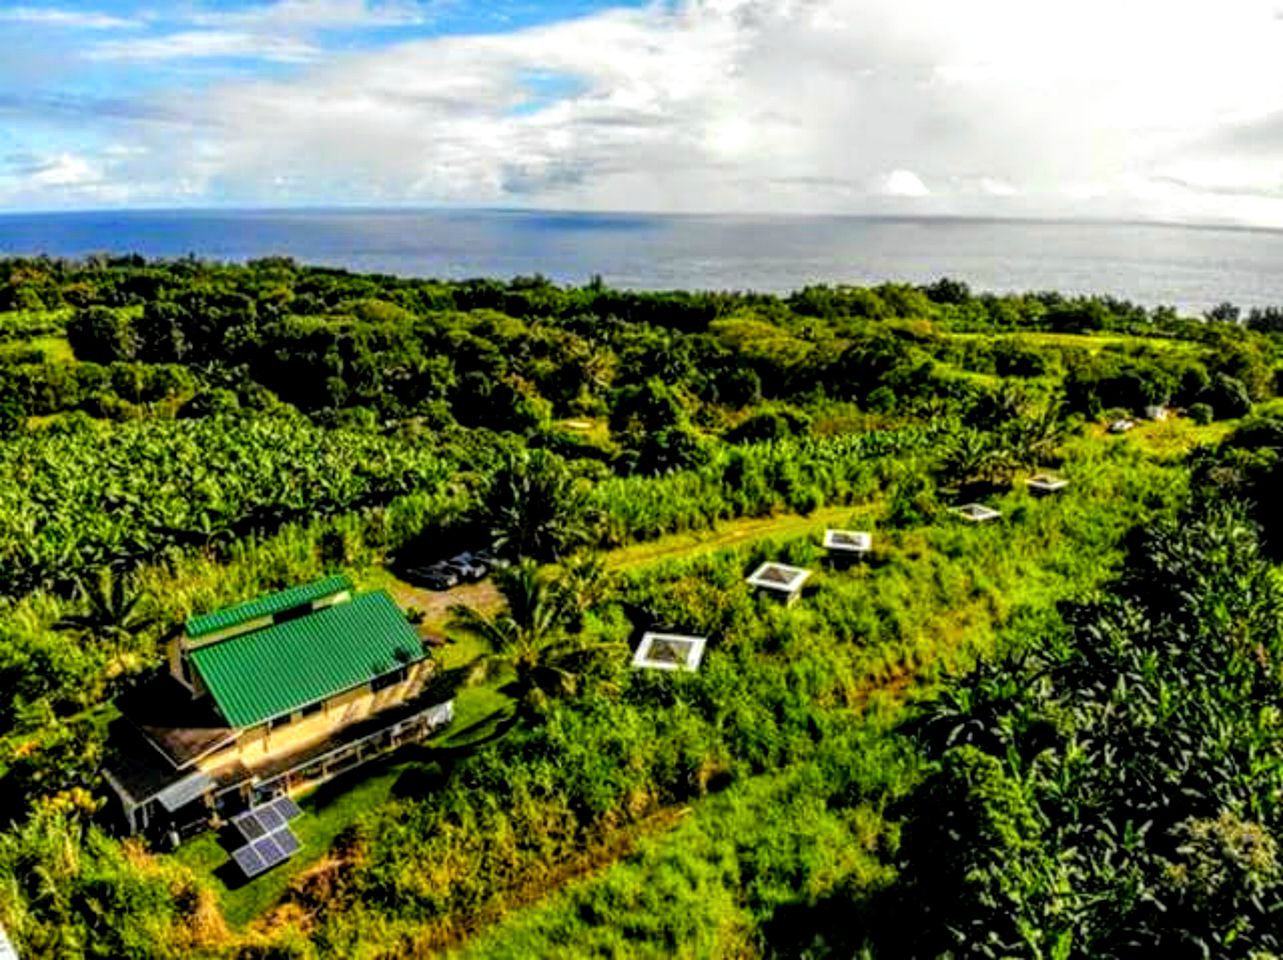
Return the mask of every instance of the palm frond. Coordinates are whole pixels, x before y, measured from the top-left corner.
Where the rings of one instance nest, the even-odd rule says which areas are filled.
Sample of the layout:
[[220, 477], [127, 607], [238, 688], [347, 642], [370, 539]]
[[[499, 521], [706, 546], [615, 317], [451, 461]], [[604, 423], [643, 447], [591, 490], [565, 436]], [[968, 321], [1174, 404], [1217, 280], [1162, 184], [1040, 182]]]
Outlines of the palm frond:
[[479, 639], [494, 651], [499, 652], [509, 649], [513, 644], [513, 631], [506, 616], [491, 617], [466, 604], [454, 604], [449, 609], [448, 629]]

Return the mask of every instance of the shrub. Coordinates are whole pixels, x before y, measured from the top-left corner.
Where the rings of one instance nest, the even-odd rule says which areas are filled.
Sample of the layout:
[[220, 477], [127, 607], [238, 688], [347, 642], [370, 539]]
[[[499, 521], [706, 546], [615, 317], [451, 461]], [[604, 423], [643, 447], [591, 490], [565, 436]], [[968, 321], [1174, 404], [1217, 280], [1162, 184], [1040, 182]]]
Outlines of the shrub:
[[774, 408], [753, 415], [726, 434], [725, 439], [732, 443], [749, 443], [779, 440], [808, 433], [811, 426], [811, 418], [805, 414], [788, 408]]
[[1252, 410], [1252, 400], [1245, 385], [1239, 380], [1223, 373], [1214, 373], [1211, 378], [1211, 382], [1200, 398], [1202, 402], [1210, 406], [1214, 412], [1217, 419], [1232, 419], [1246, 416]]
[[1048, 363], [1046, 353], [1033, 346], [1023, 344], [1015, 340], [1001, 340], [995, 347], [993, 353], [996, 372], [1002, 376], [1013, 376], [1030, 378], [1044, 375], [1048, 368]]
[[886, 386], [880, 386], [869, 393], [866, 402], [867, 408], [872, 411], [885, 413], [893, 411], [898, 403], [898, 399], [894, 390]]
[[1208, 403], [1200, 402], [1192, 405], [1188, 411], [1189, 418], [1197, 425], [1206, 425], [1212, 422], [1214, 418], [1214, 412], [1212, 407]]
[[103, 307], [92, 307], [76, 314], [67, 326], [67, 337], [77, 357], [82, 360], [99, 363], [134, 359], [137, 351], [137, 338], [131, 321], [119, 311]]

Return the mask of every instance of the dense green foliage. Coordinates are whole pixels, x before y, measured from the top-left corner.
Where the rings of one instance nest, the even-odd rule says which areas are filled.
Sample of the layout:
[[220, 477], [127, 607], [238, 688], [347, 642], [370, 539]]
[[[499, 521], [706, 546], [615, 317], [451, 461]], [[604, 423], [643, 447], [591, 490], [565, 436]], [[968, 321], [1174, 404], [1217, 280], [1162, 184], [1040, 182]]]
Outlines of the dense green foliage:
[[403, 442], [348, 430], [322, 431], [299, 418], [210, 417], [191, 421], [155, 420], [107, 426], [80, 423], [55, 431], [40, 431], [0, 445], [0, 472], [13, 480], [0, 491], [0, 580], [13, 595], [114, 562], [153, 560], [170, 547], [212, 543], [260, 530], [270, 530], [291, 519], [385, 504], [399, 495], [441, 484], [450, 470], [432, 442]]
[[[1279, 897], [1278, 572], [1283, 425], [1275, 395], [1279, 313], [1219, 308], [1200, 320], [1104, 298], [975, 294], [964, 284], [810, 287], [789, 297], [557, 287], [540, 278], [452, 283], [357, 275], [274, 259], [241, 265], [104, 259], [0, 261], [0, 532], [0, 920], [28, 957], [411, 957], [454, 948], [477, 957], [584, 956], [936, 957], [1271, 956]], [[440, 681], [457, 694], [456, 728], [369, 775], [381, 798], [355, 816], [328, 786], [303, 803], [325, 842], [241, 890], [225, 886], [198, 840], [171, 856], [116, 837], [100, 769], [113, 695], [162, 668], [164, 638], [191, 613], [338, 570], [418, 604], [427, 630], [449, 632]], [[393, 579], [395, 571], [483, 544], [515, 562], [491, 584], [439, 599]], [[707, 636], [706, 656], [695, 674], [629, 670], [629, 649], [648, 628]], [[744, 575], [767, 559], [816, 571], [792, 608], [751, 592]], [[869, 563], [826, 565], [818, 535], [833, 525], [875, 532]], [[967, 526], [950, 509], [973, 499], [999, 508], [1001, 522]], [[1022, 482], [1039, 469], [1067, 477], [1068, 490], [1040, 500]], [[1114, 438], [1104, 424], [1156, 413], [1172, 414]]]
[[1277, 721], [1283, 599], [1275, 572], [1263, 559], [1255, 532], [1232, 506], [1202, 504], [1180, 520], [1147, 533], [1134, 550], [1124, 577], [1109, 596], [1069, 611], [1070, 634], [1010, 663], [986, 666], [952, 684], [915, 724], [935, 770], [906, 803], [902, 880], [891, 896], [913, 905], [919, 923], [879, 934], [879, 956], [934, 956], [949, 952], [981, 956], [1272, 956], [1282, 945], [1275, 916], [1283, 906], [1283, 872], [1277, 859], [1283, 770], [1283, 741]]

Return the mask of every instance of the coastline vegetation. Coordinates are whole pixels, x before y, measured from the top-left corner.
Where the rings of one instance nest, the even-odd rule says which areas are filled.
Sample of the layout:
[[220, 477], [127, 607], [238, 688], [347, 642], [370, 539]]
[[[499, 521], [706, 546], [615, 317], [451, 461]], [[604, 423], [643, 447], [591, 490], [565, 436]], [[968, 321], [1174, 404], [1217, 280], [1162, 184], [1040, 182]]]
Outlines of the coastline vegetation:
[[[811, 287], [785, 298], [747, 293], [645, 293], [555, 285], [539, 277], [451, 283], [354, 274], [274, 259], [239, 265], [101, 257], [0, 261], [0, 882], [0, 921], [24, 957], [1131, 957], [1274, 956], [1283, 891], [1279, 716], [1282, 514], [1273, 496], [1283, 464], [1278, 312], [1218, 309], [1199, 319], [1106, 298], [975, 294], [964, 284]], [[303, 798], [305, 855], [239, 888], [215, 874], [211, 842], [198, 838], [173, 853], [114, 835], [100, 769], [113, 698], [161, 670], [167, 635], [189, 615], [336, 571], [385, 587], [451, 640], [434, 655], [459, 689], [454, 727]], [[398, 578], [404, 567], [484, 543], [514, 562], [493, 588], [440, 604]], [[651, 628], [709, 638], [697, 673], [632, 671], [628, 651]], [[769, 559], [816, 571], [792, 607], [752, 593], [744, 575]], [[871, 531], [872, 556], [851, 566], [829, 564], [819, 541], [826, 526]], [[971, 526], [952, 512], [970, 501], [995, 507], [1001, 519]], [[1040, 498], [1023, 481], [1049, 470], [1069, 484]]]

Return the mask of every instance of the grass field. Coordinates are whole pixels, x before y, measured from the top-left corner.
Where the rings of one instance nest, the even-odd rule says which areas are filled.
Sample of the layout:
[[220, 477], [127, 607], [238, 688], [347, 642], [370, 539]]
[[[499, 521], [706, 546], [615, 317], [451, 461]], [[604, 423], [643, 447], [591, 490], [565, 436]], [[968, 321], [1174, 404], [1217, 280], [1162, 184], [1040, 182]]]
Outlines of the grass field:
[[1139, 337], [1122, 334], [1076, 334], [1039, 331], [1029, 331], [1016, 333], [944, 333], [946, 337], [956, 340], [983, 340], [990, 343], [1001, 339], [1011, 339], [1034, 346], [1046, 346], [1083, 349], [1089, 352], [1098, 352], [1108, 347], [1126, 346], [1130, 347], [1143, 346], [1165, 351], [1189, 351], [1196, 348], [1187, 341], [1158, 337]]
[[1171, 416], [1162, 422], [1142, 421], [1132, 430], [1125, 434], [1115, 436], [1108, 434], [1105, 424], [1093, 424], [1088, 429], [1089, 435], [1109, 443], [1116, 443], [1136, 448], [1149, 456], [1164, 460], [1174, 460], [1184, 457], [1197, 447], [1215, 445], [1224, 440], [1238, 425], [1238, 421], [1219, 421], [1205, 425], [1198, 425], [1185, 417]]
[[[834, 690], [834, 699], [864, 709], [870, 748], [880, 741], [904, 701], [926, 694], [944, 675], [1026, 636], [1030, 623], [1055, 622], [1058, 601], [1090, 591], [1109, 578], [1122, 558], [1117, 543], [1138, 515], [1142, 490], [1169, 495], [1183, 482], [1168, 457], [1169, 448], [1205, 441], [1219, 430], [1178, 423], [1146, 425], [1127, 437], [1086, 436], [1069, 443], [1063, 473], [1073, 480], [1067, 493], [1038, 501], [1019, 489], [992, 499], [1005, 515], [1000, 523], [973, 527], [944, 518], [925, 526], [886, 531], [879, 539], [880, 562], [845, 573], [824, 573], [815, 595], [804, 600], [789, 617], [803, 623], [824, 618], [826, 606], [869, 610], [878, 633], [832, 649], [834, 676], [848, 660], [868, 689]], [[782, 836], [815, 848], [807, 855], [826, 865], [819, 873], [868, 890], [886, 879], [886, 862], [875, 855], [893, 828], [884, 819], [884, 800], [875, 795], [856, 808], [830, 847], [808, 824], [825, 822], [828, 812], [808, 800], [806, 779], [800, 770], [783, 769], [736, 782], [731, 788], [677, 811], [663, 830], [643, 824], [617, 846], [627, 853], [575, 876], [541, 899], [490, 906], [474, 937], [451, 948], [446, 955], [479, 958], [550, 956], [686, 957], [760, 955], [761, 945], [744, 940], [744, 931], [760, 928], [761, 920], [735, 891], [758, 880], [735, 873], [739, 857], [768, 859]], [[705, 565], [664, 550], [675, 585], [704, 574]], [[784, 526], [796, 537], [808, 537], [808, 524], [797, 518]], [[781, 900], [805, 899], [806, 891], [786, 890]], [[830, 849], [848, 852], [829, 864]], [[747, 535], [732, 547], [750, 544]], [[1066, 552], [1067, 538], [1078, 546]]]
[[[885, 531], [885, 548], [879, 568], [853, 574], [870, 609], [903, 602], [916, 611], [896, 627], [904, 653], [868, 651], [862, 668], [873, 686], [926, 681], [981, 634], [988, 632], [995, 617], [1016, 604], [1050, 604], [1080, 572], [1062, 571], [1039, 562], [1041, 554], [1056, 549], [1063, 517], [1077, 509], [1071, 499], [1038, 506], [1019, 488], [1000, 499], [1014, 526], [979, 531], [945, 520], [930, 528]], [[497, 683], [465, 688], [457, 696], [455, 723], [422, 748], [414, 748], [353, 772], [304, 797], [297, 831], [305, 850], [286, 866], [241, 886], [229, 886], [223, 879], [226, 854], [211, 834], [195, 839], [175, 855], [183, 862], [213, 876], [228, 922], [238, 927], [253, 921], [281, 898], [292, 880], [318, 862], [343, 830], [396, 795], [398, 783], [413, 783], [431, 772], [435, 754], [445, 757], [495, 735], [513, 707]], [[863, 505], [823, 508], [809, 515], [786, 514], [727, 522], [714, 529], [677, 534], [611, 551], [604, 556], [608, 569], [625, 576], [692, 563], [724, 553], [738, 556], [757, 543], [817, 542], [826, 526], [875, 529], [887, 505], [877, 500]], [[1221, 423], [1199, 428], [1186, 419], [1146, 424], [1119, 438], [1094, 428], [1069, 446], [1065, 473], [1074, 477], [1074, 494], [1102, 504], [1119, 496], [1131, 463], [1163, 464], [1200, 443], [1212, 442], [1230, 429]], [[941, 559], [975, 542], [1007, 543], [1018, 531], [1023, 548], [996, 551], [967, 603], [934, 609], [930, 596]], [[678, 832], [663, 831], [644, 841], [644, 848], [660, 860], [686, 843], [688, 831], [748, 830], [753, 815], [724, 804], [711, 806]], [[363, 585], [389, 588], [403, 605], [421, 606], [418, 596], [440, 613], [456, 598], [494, 607], [499, 595], [469, 587], [466, 598], [454, 591], [438, 594], [419, 590], [378, 569], [361, 577]], [[571, 885], [538, 908], [513, 916], [513, 934], [498, 955], [509, 956], [514, 945], [538, 943], [542, 934], [534, 931], [572, 907], [577, 888]], [[486, 652], [479, 640], [461, 636], [433, 652], [445, 668], [462, 667]], [[654, 867], [629, 859], [610, 866], [600, 880], [586, 877], [576, 883], [631, 883]], [[755, 810], [757, 791], [769, 789], [764, 780], [741, 799]], [[845, 691], [847, 702], [867, 702], [865, 693]], [[1097, 533], [1094, 550], [1110, 540]]]

